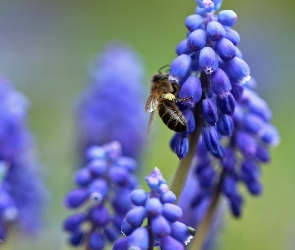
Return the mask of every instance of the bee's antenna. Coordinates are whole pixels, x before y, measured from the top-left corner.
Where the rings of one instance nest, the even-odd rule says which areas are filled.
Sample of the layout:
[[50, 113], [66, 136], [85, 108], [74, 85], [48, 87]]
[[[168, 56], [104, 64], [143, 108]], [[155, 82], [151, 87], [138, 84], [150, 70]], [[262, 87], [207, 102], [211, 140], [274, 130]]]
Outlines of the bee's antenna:
[[169, 68], [165, 71], [164, 70], [165, 74], [166, 72], [167, 74], [170, 69], [170, 64], [167, 64], [158, 69], [159, 74], [162, 74], [161, 70], [165, 68]]

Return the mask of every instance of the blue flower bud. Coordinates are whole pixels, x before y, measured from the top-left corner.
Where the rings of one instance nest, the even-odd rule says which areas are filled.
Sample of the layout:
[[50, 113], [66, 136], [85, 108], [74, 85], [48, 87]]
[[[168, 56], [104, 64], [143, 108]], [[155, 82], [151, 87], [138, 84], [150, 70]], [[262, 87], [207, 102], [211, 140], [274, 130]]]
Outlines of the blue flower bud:
[[69, 240], [69, 243], [74, 246], [79, 246], [83, 244], [85, 237], [85, 232], [80, 230], [78, 230], [74, 232], [71, 236]]
[[135, 160], [133, 158], [125, 156], [122, 156], [117, 159], [116, 164], [117, 166], [125, 168], [127, 170], [132, 173], [133, 172], [136, 170], [137, 164]]
[[241, 84], [242, 84], [250, 80], [250, 69], [248, 65], [243, 59], [236, 57], [234, 57], [234, 58], [230, 60], [225, 62], [225, 68], [231, 80], [232, 80]]
[[169, 191], [160, 196], [160, 200], [163, 204], [165, 203], [169, 203], [173, 204], [176, 200], [177, 199], [175, 194], [171, 191]]
[[192, 133], [195, 129], [195, 120], [193, 112], [189, 109], [182, 111], [183, 114], [186, 119], [187, 123], [187, 131], [184, 133], [190, 134], [188, 133]]
[[216, 130], [213, 126], [209, 126], [207, 127], [203, 127], [202, 131], [202, 135], [203, 141], [208, 151], [213, 152], [211, 153], [215, 153], [218, 151], [219, 145], [220, 147], [218, 135]]
[[180, 242], [181, 242], [186, 245], [188, 244], [193, 237], [191, 235], [187, 229], [187, 226], [184, 224], [178, 221], [175, 221], [177, 222], [171, 223], [171, 236]]
[[204, 71], [206, 74], [210, 74], [217, 70], [218, 66], [218, 60], [215, 51], [210, 47], [204, 47], [200, 52], [199, 61], [199, 65], [200, 69]]
[[258, 180], [260, 177], [260, 171], [258, 167], [252, 160], [247, 159], [243, 161], [241, 168], [241, 177], [244, 181], [249, 183]]
[[89, 248], [92, 250], [103, 250], [104, 248], [104, 240], [102, 234], [97, 231], [95, 231], [90, 234], [89, 243]]
[[215, 170], [211, 167], [207, 167], [202, 171], [200, 172], [199, 177], [199, 182], [201, 187], [205, 189], [207, 189], [213, 186], [215, 180], [216, 174]]
[[169, 191], [170, 191], [169, 186], [165, 183], [161, 183], [163, 184], [160, 184], [157, 190], [157, 192], [161, 195]]
[[102, 227], [106, 226], [110, 220], [110, 216], [108, 211], [106, 207], [104, 205], [100, 205], [98, 206], [94, 206], [90, 211], [90, 218], [97, 226]]
[[145, 179], [147, 183], [150, 188], [150, 189], [155, 190], [158, 188], [161, 183], [166, 183], [166, 182], [162, 175], [160, 171], [156, 166], [153, 171], [147, 176], [146, 175]]
[[144, 218], [145, 220], [146, 215], [146, 211], [144, 207], [140, 206], [134, 208], [127, 213], [126, 218], [127, 222], [131, 224], [134, 227], [140, 227], [142, 225]]
[[254, 78], [252, 76], [249, 81], [247, 81], [244, 85], [248, 88], [252, 90], [255, 90], [257, 88], [257, 84]]
[[203, 17], [202, 16], [197, 14], [193, 14], [193, 15], [188, 16], [185, 21], [185, 24], [189, 31], [191, 31], [191, 32], [197, 29], [198, 29], [202, 28], [204, 21]]
[[172, 64], [171, 62], [170, 71], [169, 80], [175, 80], [178, 82], [180, 82], [189, 72], [191, 66], [192, 60], [190, 56], [183, 54], [173, 60]]
[[219, 22], [223, 25], [228, 26], [234, 26], [237, 20], [237, 15], [234, 11], [230, 10], [223, 10], [219, 12], [217, 16], [218, 22]]
[[219, 10], [222, 4], [222, 1], [224, 0], [213, 0], [214, 5], [214, 9], [217, 10]]
[[94, 200], [95, 202], [100, 203], [104, 200], [108, 192], [108, 186], [107, 182], [103, 179], [97, 179], [92, 182], [88, 188], [88, 193], [90, 194], [90, 198]]
[[255, 156], [256, 152], [257, 146], [255, 138], [248, 133], [243, 131], [238, 131], [235, 138], [235, 142], [238, 148], [242, 153], [244, 155], [247, 157], [251, 157]]
[[203, 17], [206, 17], [206, 13], [207, 14], [204, 8], [199, 6], [197, 6], [195, 10], [195, 13]]
[[[241, 51], [238, 47], [235, 46], [236, 53], [235, 51], [236, 57], [238, 57], [242, 59], [243, 57], [243, 55]], [[227, 37], [227, 39], [228, 39], [228, 38]], [[230, 40], [230, 39], [229, 38], [229, 40]]]
[[90, 170], [86, 168], [81, 168], [83, 169], [80, 169], [76, 172], [75, 177], [75, 182], [82, 187], [86, 187], [92, 180], [92, 176]]
[[151, 198], [146, 202], [145, 209], [146, 207], [146, 211], [149, 217], [150, 216], [155, 217], [161, 214], [162, 212], [162, 205], [160, 201], [156, 198]]
[[106, 154], [105, 150], [101, 147], [97, 146], [91, 146], [87, 148], [86, 153], [86, 159], [89, 160], [100, 159], [104, 159]]
[[112, 201], [113, 209], [114, 207], [115, 211], [121, 214], [126, 214], [132, 207], [132, 203], [129, 197], [130, 197], [130, 189], [128, 188], [121, 188], [117, 190], [114, 197]]
[[66, 196], [64, 200], [64, 205], [68, 208], [76, 208], [83, 204], [89, 197], [89, 193], [84, 189], [74, 189], [76, 190], [71, 190]]
[[225, 150], [224, 146], [220, 144], [220, 145], [216, 153], [212, 152], [211, 153], [214, 157], [218, 158], [223, 159], [225, 155]]
[[247, 88], [245, 88], [242, 96], [241, 99], [247, 106], [250, 111], [262, 117], [265, 121], [269, 122], [271, 120], [272, 116], [271, 110], [270, 110], [266, 101], [259, 97], [258, 94], [251, 90]]
[[203, 114], [204, 118], [210, 125], [215, 126], [218, 120], [218, 112], [216, 104], [213, 98], [207, 98], [202, 101], [202, 106]]
[[128, 237], [128, 241], [129, 249], [138, 249], [147, 250], [149, 247], [149, 241], [148, 230], [145, 228], [138, 228]]
[[186, 39], [182, 41], [177, 45], [176, 50], [176, 52], [178, 56], [182, 54], [187, 54], [187, 55], [193, 52], [193, 50], [188, 47], [187, 44], [187, 39]]
[[261, 137], [262, 140], [269, 145], [273, 146], [277, 146], [278, 145], [280, 141], [280, 137], [278, 132], [276, 128], [273, 125], [269, 124], [265, 124], [265, 125], [262, 132]]
[[202, 161], [197, 165], [195, 169], [195, 173], [198, 177], [198, 179], [200, 175], [202, 171], [203, 171], [207, 168], [210, 167], [210, 160], [205, 160], [203, 161]]
[[[202, 0], [203, 7], [207, 13], [212, 12], [210, 11], [214, 10], [214, 5], [213, 1], [209, 0]], [[201, 0], [197, 0], [197, 2], [201, 2]]]
[[132, 202], [135, 206], [144, 206], [147, 200], [148, 196], [146, 191], [141, 189], [136, 190], [132, 191], [131, 196], [130, 194], [130, 198]]
[[267, 148], [258, 145], [257, 147], [256, 156], [259, 161], [266, 163], [270, 161], [270, 154]]
[[105, 227], [103, 231], [106, 237], [109, 242], [113, 242], [117, 240], [119, 238], [119, 234], [117, 230], [115, 229], [117, 228], [111, 227]]
[[233, 175], [235, 172], [236, 160], [235, 151], [232, 147], [228, 147], [226, 150], [225, 156], [222, 161], [222, 165], [225, 171], [229, 174]]
[[169, 236], [165, 236], [161, 241], [161, 250], [183, 250], [185, 249], [183, 244], [182, 244], [178, 241], [173, 238], [174, 237]]
[[241, 213], [241, 212], [243, 201], [242, 197], [239, 195], [237, 195], [230, 198], [230, 205], [232, 214], [236, 217], [240, 217]]
[[125, 237], [118, 239], [114, 244], [112, 250], [128, 250], [129, 247], [128, 240], [129, 237]]
[[226, 32], [224, 37], [231, 41], [235, 46], [240, 42], [240, 36], [238, 32], [230, 28], [225, 28]]
[[88, 168], [95, 178], [96, 177], [103, 177], [106, 172], [107, 164], [105, 160], [103, 159], [94, 159], [87, 164], [86, 168]]
[[215, 21], [212, 21], [208, 23], [207, 28], [207, 32], [208, 36], [212, 41], [216, 41], [224, 37], [225, 35], [225, 30], [223, 26], [219, 23]]
[[178, 206], [174, 204], [168, 203], [167, 203], [163, 205], [163, 215], [168, 221], [173, 222], [177, 221], [181, 218], [183, 214], [182, 209]]
[[231, 90], [231, 84], [227, 76], [223, 70], [219, 68], [218, 68], [216, 72], [212, 73], [211, 78], [211, 84], [213, 92], [220, 98], [224, 98], [228, 96]]
[[232, 88], [231, 92], [237, 102], [239, 100], [243, 93], [244, 88], [243, 85], [239, 84], [240, 83], [231, 82]]
[[194, 107], [196, 103], [197, 103], [200, 101], [202, 94], [202, 90], [201, 83], [199, 78], [195, 76], [189, 76], [183, 84], [179, 93], [179, 97], [182, 98], [187, 98], [192, 97], [192, 99], [185, 101], [184, 104], [188, 104], [189, 106]]
[[235, 179], [231, 176], [230, 175], [226, 175], [223, 182], [222, 189], [223, 193], [228, 197], [233, 197], [238, 195], [239, 194], [238, 192], [236, 179]]
[[155, 235], [160, 238], [162, 238], [170, 234], [171, 232], [171, 228], [169, 224], [165, 218], [161, 215], [160, 215], [156, 217], [151, 219], [151, 224], [152, 230]]
[[256, 181], [250, 182], [248, 183], [247, 181], [246, 185], [248, 189], [248, 190], [251, 194], [256, 196], [261, 194], [263, 190], [262, 184], [257, 180]]
[[116, 141], [113, 141], [109, 143], [103, 145], [103, 148], [106, 152], [107, 157], [112, 160], [115, 160], [122, 155], [122, 151], [120, 142]]
[[121, 167], [114, 166], [109, 169], [109, 177], [112, 181], [118, 185], [124, 186], [128, 186], [130, 173], [125, 169]]
[[221, 112], [228, 115], [232, 115], [234, 113], [235, 109], [236, 102], [232, 94], [229, 94], [228, 96], [222, 99], [223, 98], [216, 98], [217, 104]]
[[245, 129], [249, 132], [251, 132], [255, 134], [261, 134], [263, 129], [265, 125], [265, 122], [257, 115], [251, 113], [247, 113], [249, 114], [245, 115], [244, 121]]
[[129, 235], [137, 228], [133, 226], [128, 222], [127, 223], [127, 219], [124, 219], [122, 222], [121, 227], [121, 231], [124, 235], [128, 236]]
[[87, 215], [83, 213], [78, 213], [70, 216], [64, 221], [64, 230], [72, 232], [75, 232], [83, 222], [87, 219]]
[[218, 130], [220, 134], [227, 136], [231, 136], [233, 133], [234, 127], [234, 123], [231, 117], [225, 114], [221, 114], [223, 115], [220, 115], [217, 125]]
[[205, 47], [206, 43], [206, 32], [202, 29], [197, 29], [190, 33], [187, 39], [187, 45], [190, 49], [195, 50], [200, 50]]
[[170, 145], [172, 149], [178, 157], [180, 159], [184, 159], [186, 156], [188, 152], [189, 146], [189, 141], [187, 136], [183, 136], [183, 134], [181, 133], [176, 133], [172, 139]]
[[226, 61], [230, 60], [236, 56], [236, 51], [235, 47], [231, 41], [226, 38], [223, 38], [216, 42], [216, 47], [215, 47], [219, 55], [222, 60]]

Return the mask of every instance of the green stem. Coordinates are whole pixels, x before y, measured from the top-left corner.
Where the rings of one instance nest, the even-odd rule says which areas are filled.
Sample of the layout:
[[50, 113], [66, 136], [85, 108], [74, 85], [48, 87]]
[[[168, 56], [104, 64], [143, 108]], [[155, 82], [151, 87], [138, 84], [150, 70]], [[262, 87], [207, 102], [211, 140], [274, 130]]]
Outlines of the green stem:
[[221, 193], [221, 188], [223, 180], [223, 175], [221, 175], [218, 185], [217, 185], [210, 204], [203, 219], [199, 225], [198, 226], [196, 231], [196, 235], [189, 246], [189, 250], [202, 250], [206, 239], [207, 239], [208, 233], [212, 224], [212, 220], [215, 214], [215, 212], [217, 208]]
[[179, 199], [181, 193], [186, 181], [191, 164], [197, 148], [198, 142], [202, 129], [203, 125], [202, 106], [202, 100], [200, 100], [196, 105], [194, 111], [194, 116], [196, 124], [196, 128], [193, 133], [192, 132], [189, 136], [189, 151], [185, 159], [184, 159], [180, 161], [172, 182], [171, 189], [172, 193], [173, 191], [177, 198], [178, 199]]

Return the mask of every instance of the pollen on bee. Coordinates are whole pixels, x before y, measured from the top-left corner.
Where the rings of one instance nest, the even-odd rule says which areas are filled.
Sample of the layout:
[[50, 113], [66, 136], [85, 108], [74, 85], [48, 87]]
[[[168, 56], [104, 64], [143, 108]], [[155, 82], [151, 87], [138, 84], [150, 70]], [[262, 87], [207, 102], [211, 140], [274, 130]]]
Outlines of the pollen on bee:
[[161, 95], [162, 98], [165, 99], [172, 101], [176, 99], [176, 98], [173, 94], [169, 93]]

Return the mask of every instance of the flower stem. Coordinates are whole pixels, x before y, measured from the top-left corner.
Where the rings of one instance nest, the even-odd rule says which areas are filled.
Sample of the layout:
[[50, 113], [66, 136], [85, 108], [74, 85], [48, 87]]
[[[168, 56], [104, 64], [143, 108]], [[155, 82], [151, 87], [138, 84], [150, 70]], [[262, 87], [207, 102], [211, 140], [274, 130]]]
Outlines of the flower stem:
[[205, 240], [206, 240], [208, 236], [208, 232], [210, 229], [211, 224], [212, 226], [212, 220], [215, 214], [216, 209], [217, 209], [220, 196], [221, 192], [221, 188], [223, 180], [223, 175], [221, 175], [220, 179], [217, 185], [211, 201], [209, 206], [203, 219], [199, 225], [198, 226], [196, 231], [196, 235], [193, 240], [191, 244], [189, 246], [189, 250], [202, 250], [204, 246]]
[[154, 248], [154, 237], [153, 233], [151, 229], [151, 221], [149, 217], [148, 220], [148, 224], [147, 226], [149, 238], [149, 245], [148, 250], [153, 250]]
[[[172, 193], [173, 191], [177, 198], [178, 199], [179, 199], [182, 190], [185, 184], [189, 170], [197, 148], [199, 137], [201, 133], [203, 125], [202, 106], [202, 100], [196, 104], [194, 111], [194, 116], [196, 124], [196, 128], [193, 133], [192, 132], [189, 136], [189, 151], [185, 159], [184, 159], [180, 161], [172, 182], [171, 189]], [[178, 200], [176, 202], [177, 203]]]

